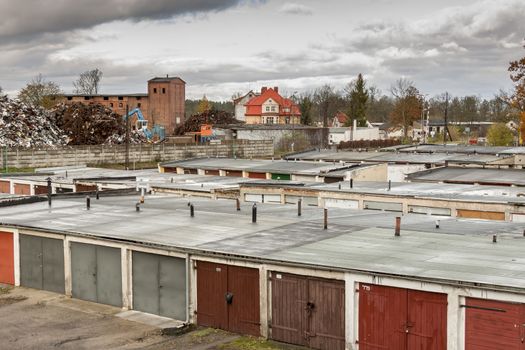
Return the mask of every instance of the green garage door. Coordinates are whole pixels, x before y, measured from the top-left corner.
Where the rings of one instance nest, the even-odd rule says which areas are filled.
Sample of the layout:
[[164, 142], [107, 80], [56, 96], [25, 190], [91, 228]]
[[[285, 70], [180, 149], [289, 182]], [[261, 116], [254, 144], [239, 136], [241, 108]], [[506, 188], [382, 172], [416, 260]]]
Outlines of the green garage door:
[[133, 300], [133, 309], [172, 318], [179, 320], [186, 320], [186, 259], [139, 252], [133, 252], [132, 260]]
[[73, 297], [79, 299], [117, 306], [122, 306], [122, 285], [121, 262], [121, 249], [81, 243], [71, 243], [72, 293]]
[[272, 174], [271, 178], [275, 180], [290, 180], [291, 178], [290, 174], [284, 174], [276, 173], [272, 173]]
[[20, 282], [22, 286], [38, 289], [46, 290], [63, 294], [65, 292], [64, 271], [64, 249], [63, 240], [21, 234], [19, 237], [20, 247]]

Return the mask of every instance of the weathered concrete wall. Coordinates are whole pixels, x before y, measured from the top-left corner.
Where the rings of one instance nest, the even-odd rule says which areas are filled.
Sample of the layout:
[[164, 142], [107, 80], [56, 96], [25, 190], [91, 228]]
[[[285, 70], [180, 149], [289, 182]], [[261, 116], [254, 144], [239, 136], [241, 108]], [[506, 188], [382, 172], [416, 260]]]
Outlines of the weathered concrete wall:
[[[125, 145], [96, 145], [92, 146], [77, 146], [53, 148], [25, 149], [0, 149], [1, 164], [5, 168], [5, 154], [7, 154], [7, 167], [14, 168], [66, 166], [86, 164], [98, 165], [108, 163], [124, 163], [126, 155]], [[152, 144], [130, 145], [129, 157], [130, 163], [137, 162], [157, 162], [198, 157], [237, 157], [241, 158], [260, 157], [271, 157], [274, 153], [273, 140], [243, 140], [215, 145], [186, 145]]]

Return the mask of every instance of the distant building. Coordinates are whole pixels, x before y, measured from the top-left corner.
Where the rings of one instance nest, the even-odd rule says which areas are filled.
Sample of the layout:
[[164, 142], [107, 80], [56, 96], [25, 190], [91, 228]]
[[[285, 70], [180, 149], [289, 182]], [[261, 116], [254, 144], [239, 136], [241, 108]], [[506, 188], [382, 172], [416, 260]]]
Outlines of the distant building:
[[[301, 114], [298, 105], [296, 104], [290, 99], [282, 97], [278, 92], [278, 87], [270, 88], [262, 87], [260, 95], [255, 94], [253, 97], [243, 104], [245, 108], [244, 116], [246, 124], [300, 124]], [[242, 99], [235, 105], [236, 111], [238, 105], [241, 103]]]
[[[353, 119], [353, 123], [352, 127], [329, 127], [329, 139], [328, 141], [330, 145], [336, 145], [342, 142], [352, 141], [369, 140], [380, 140], [380, 132], [378, 127], [374, 126], [367, 121], [367, 127], [357, 127], [357, 121]], [[334, 119], [334, 123], [336, 121], [337, 115]]]
[[340, 111], [338, 111], [334, 117], [331, 123], [331, 127], [337, 128], [344, 127], [347, 122], [349, 119], [349, 117], [344, 113]]
[[255, 97], [260, 95], [261, 94], [257, 94], [251, 90], [250, 92], [233, 100], [235, 116], [236, 119], [240, 121], [246, 121], [246, 108], [245, 104], [250, 100]]
[[165, 127], [167, 133], [171, 135], [176, 127], [184, 122], [185, 110], [185, 81], [178, 77], [157, 77], [148, 81], [148, 93], [130, 94], [102, 94], [96, 95], [64, 94], [64, 102], [67, 104], [75, 103], [92, 104], [100, 104], [111, 109], [116, 113], [124, 116], [126, 112], [126, 105], [128, 105], [130, 111], [135, 108], [140, 108], [145, 118], [147, 119], [150, 126], [157, 125]]

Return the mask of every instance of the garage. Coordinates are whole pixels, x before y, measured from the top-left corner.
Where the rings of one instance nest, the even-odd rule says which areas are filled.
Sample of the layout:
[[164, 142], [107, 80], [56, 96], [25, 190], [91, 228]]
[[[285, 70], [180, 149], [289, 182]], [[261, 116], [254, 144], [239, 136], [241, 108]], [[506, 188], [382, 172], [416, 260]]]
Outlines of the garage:
[[3, 193], [10, 194], [10, 181], [0, 181], [0, 193]]
[[0, 283], [14, 285], [14, 253], [13, 234], [9, 232], [0, 232]]
[[249, 178], [260, 179], [266, 179], [266, 173], [254, 172], [249, 172], [248, 175]]
[[504, 221], [505, 219], [505, 213], [503, 212], [485, 211], [474, 210], [458, 209], [457, 212], [457, 217], [477, 219], [492, 220], [497, 220]]
[[43, 185], [34, 185], [34, 194], [37, 195], [47, 195], [48, 191], [48, 190], [47, 186]]
[[21, 234], [19, 237], [20, 249], [20, 285], [27, 287], [50, 291], [63, 294], [65, 291], [64, 266], [64, 245], [63, 240]]
[[263, 201], [263, 195], [261, 194], [252, 194], [246, 193], [244, 197], [245, 202], [251, 202], [262, 203]]
[[393, 350], [413, 350], [417, 349], [434, 350], [442, 350], [447, 348], [447, 340], [446, 336], [447, 328], [447, 294], [426, 292], [361, 283], [359, 290], [359, 350], [368, 350], [386, 349]]
[[363, 200], [363, 209], [374, 210], [392, 211], [395, 212], [402, 212], [402, 203], [389, 202], [369, 201], [365, 200], [364, 202]]
[[242, 171], [230, 170], [226, 170], [225, 173], [226, 176], [233, 177], [243, 177], [243, 173]]
[[93, 192], [97, 191], [97, 185], [78, 184], [75, 184], [76, 193], [77, 192]]
[[271, 298], [272, 302], [271, 309], [271, 338], [278, 341], [309, 347], [316, 349], [331, 350], [345, 349], [345, 287], [343, 281], [329, 280], [272, 272], [271, 277]]
[[186, 274], [186, 260], [182, 258], [171, 257], [134, 251], [132, 255], [132, 274], [133, 296], [133, 308], [140, 311], [163, 316], [179, 320], [186, 320], [186, 283], [187, 279]]
[[358, 209], [358, 204], [360, 203], [356, 200], [341, 199], [331, 198], [326, 198], [324, 199], [325, 207], [330, 208], [330, 207], [335, 208], [354, 209]]
[[465, 305], [462, 305], [465, 309], [466, 318], [465, 323], [465, 350], [497, 350], [501, 349], [514, 350], [521, 350], [525, 349], [524, 344], [522, 340], [525, 335], [525, 308], [523, 304], [519, 304], [496, 301], [471, 298], [467, 298]]
[[259, 273], [257, 269], [199, 261], [197, 261], [197, 321], [199, 325], [223, 329], [233, 332], [260, 336], [260, 307], [259, 284]]
[[289, 180], [291, 179], [291, 175], [289, 174], [276, 173], [272, 173], [271, 175], [271, 179], [276, 180]]
[[72, 242], [71, 245], [71, 263], [72, 285], [72, 294], [74, 298], [116, 306], [122, 306], [122, 286], [121, 263], [121, 250], [117, 248]]
[[205, 175], [216, 176], [220, 176], [220, 171], [216, 169], [211, 169], [209, 170], [205, 170]]
[[448, 208], [428, 207], [426, 206], [408, 205], [408, 212], [411, 213], [430, 215], [443, 216], [451, 216], [451, 210], [452, 209]]
[[31, 193], [30, 185], [28, 184], [26, 184], [14, 183], [13, 188], [14, 186], [14, 194], [21, 195], [30, 195]]
[[304, 196], [306, 197], [291, 195], [285, 195], [285, 203], [288, 204], [297, 204], [298, 200], [301, 199], [302, 201], [302, 205], [311, 206], [318, 206], [318, 198], [316, 197], [310, 197]]

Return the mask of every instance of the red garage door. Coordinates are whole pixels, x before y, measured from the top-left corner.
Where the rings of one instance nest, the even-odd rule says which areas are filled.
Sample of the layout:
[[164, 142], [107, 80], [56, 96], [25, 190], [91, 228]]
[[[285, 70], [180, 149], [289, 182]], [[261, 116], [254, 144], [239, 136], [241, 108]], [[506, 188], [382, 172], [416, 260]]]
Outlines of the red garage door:
[[260, 335], [259, 271], [256, 269], [220, 264], [198, 261], [197, 266], [197, 320], [199, 325], [214, 327], [245, 334]]
[[35, 185], [34, 188], [35, 195], [43, 195], [48, 193], [48, 189], [47, 186], [41, 185]]
[[5, 193], [10, 194], [10, 182], [8, 181], [0, 181], [0, 193]]
[[250, 177], [248, 178], [262, 179], [266, 179], [266, 173], [250, 172], [249, 172], [248, 176]]
[[21, 195], [30, 195], [30, 185], [28, 184], [23, 184], [15, 183], [14, 186], [14, 194]]
[[525, 350], [525, 345], [524, 341], [525, 333], [524, 325], [525, 321], [525, 308], [523, 304], [518, 304], [487, 300], [468, 298], [465, 306], [466, 310], [465, 350]]
[[359, 350], [377, 350], [381, 349], [396, 350], [446, 350], [446, 334], [447, 298], [446, 294], [424, 292], [398, 288], [380, 286], [369, 284], [361, 284], [359, 291]]
[[4, 283], [14, 285], [14, 258], [13, 237], [12, 233], [6, 232], [0, 232], [0, 283]]

